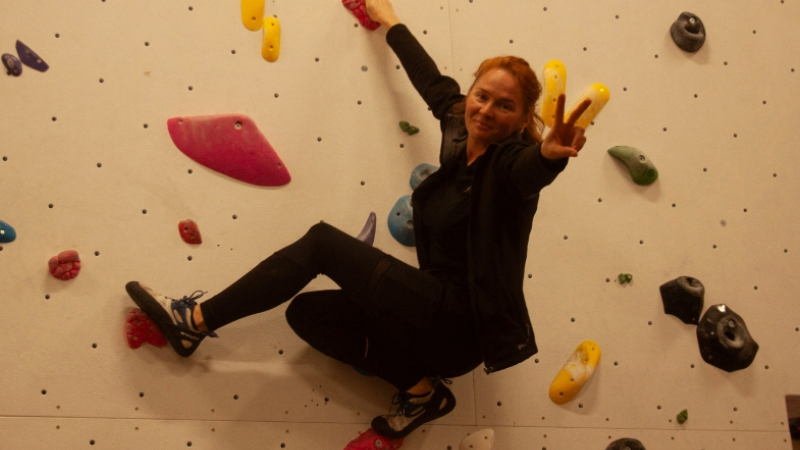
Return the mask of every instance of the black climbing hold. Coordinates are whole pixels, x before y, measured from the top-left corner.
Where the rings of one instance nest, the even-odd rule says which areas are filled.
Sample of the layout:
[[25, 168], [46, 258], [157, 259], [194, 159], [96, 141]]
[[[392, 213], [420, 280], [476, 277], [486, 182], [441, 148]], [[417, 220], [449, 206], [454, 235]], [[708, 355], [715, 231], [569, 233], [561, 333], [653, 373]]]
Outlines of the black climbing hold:
[[703, 46], [706, 36], [706, 32], [703, 24], [699, 17], [692, 13], [687, 12], [683, 12], [679, 17], [672, 25], [670, 31], [671, 37], [678, 47], [687, 52], [696, 52]]
[[643, 444], [639, 440], [631, 438], [623, 438], [615, 441], [610, 444], [606, 448], [606, 450], [646, 450]]
[[754, 359], [759, 347], [750, 334], [742, 318], [724, 304], [711, 306], [703, 316], [697, 329], [697, 336], [701, 354], [704, 360], [708, 363], [723, 370], [730, 372], [746, 368], [751, 364]]
[[660, 286], [660, 290], [665, 313], [673, 315], [681, 319], [684, 323], [697, 325], [703, 309], [704, 299], [704, 287], [702, 283], [695, 278], [685, 276], [681, 276]]

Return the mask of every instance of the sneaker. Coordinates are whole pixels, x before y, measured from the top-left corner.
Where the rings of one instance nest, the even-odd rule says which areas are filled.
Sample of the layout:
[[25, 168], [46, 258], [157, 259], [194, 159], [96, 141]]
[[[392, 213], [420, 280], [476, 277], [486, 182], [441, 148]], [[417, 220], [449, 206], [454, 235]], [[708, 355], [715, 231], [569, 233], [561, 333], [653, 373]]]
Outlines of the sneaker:
[[189, 297], [185, 296], [179, 300], [166, 297], [155, 292], [148, 287], [138, 282], [134, 281], [126, 284], [126, 290], [135, 303], [141, 308], [160, 329], [175, 351], [183, 357], [188, 357], [194, 352], [205, 337], [219, 337], [213, 332], [204, 332], [197, 330], [193, 317], [194, 307], [198, 305], [195, 301], [205, 293], [197, 290]]
[[372, 420], [372, 428], [379, 434], [391, 439], [400, 439], [405, 437], [421, 425], [441, 417], [449, 413], [455, 408], [456, 402], [452, 393], [444, 384], [451, 384], [450, 380], [437, 377], [434, 381], [434, 389], [426, 395], [414, 395], [403, 392], [394, 395], [392, 403], [399, 406], [394, 414], [379, 416]]
[[380, 435], [370, 428], [349, 443], [344, 450], [396, 450], [402, 447], [403, 441], [402, 439], [396, 440], [388, 439]]

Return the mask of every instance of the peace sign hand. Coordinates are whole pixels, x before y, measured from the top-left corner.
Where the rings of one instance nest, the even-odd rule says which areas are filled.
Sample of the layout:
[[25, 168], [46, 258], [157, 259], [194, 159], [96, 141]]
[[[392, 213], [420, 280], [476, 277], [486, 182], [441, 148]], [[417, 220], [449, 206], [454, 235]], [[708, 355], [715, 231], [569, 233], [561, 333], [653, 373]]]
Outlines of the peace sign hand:
[[583, 147], [586, 141], [584, 134], [585, 129], [574, 124], [587, 109], [591, 103], [590, 99], [584, 100], [571, 114], [566, 123], [563, 121], [565, 105], [565, 94], [560, 94], [557, 101], [554, 124], [542, 143], [541, 148], [541, 152], [544, 157], [551, 160], [557, 160], [566, 157], [577, 157], [579, 152]]

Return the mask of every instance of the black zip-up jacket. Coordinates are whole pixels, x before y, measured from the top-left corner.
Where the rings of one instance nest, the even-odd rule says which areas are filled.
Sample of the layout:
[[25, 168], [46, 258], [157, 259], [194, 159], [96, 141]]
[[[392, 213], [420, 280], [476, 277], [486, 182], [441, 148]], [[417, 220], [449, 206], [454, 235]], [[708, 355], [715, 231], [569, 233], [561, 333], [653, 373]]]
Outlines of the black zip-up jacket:
[[[538, 352], [523, 292], [524, 272], [533, 217], [536, 213], [540, 190], [551, 183], [567, 164], [567, 158], [557, 161], [546, 160], [541, 154], [541, 146], [516, 135], [491, 145], [476, 163], [471, 190], [468, 253], [468, 283], [486, 374], [519, 364]], [[434, 62], [405, 25], [397, 24], [387, 32], [387, 42], [398, 56], [412, 83], [440, 122], [443, 137], [440, 152], [440, 169], [429, 176], [413, 193], [412, 202], [417, 253], [421, 270], [429, 268], [430, 234], [419, 214], [431, 194], [448, 174], [456, 170], [460, 154], [466, 151], [467, 133], [463, 113], [454, 113], [452, 107], [464, 99], [456, 81], [441, 74]]]

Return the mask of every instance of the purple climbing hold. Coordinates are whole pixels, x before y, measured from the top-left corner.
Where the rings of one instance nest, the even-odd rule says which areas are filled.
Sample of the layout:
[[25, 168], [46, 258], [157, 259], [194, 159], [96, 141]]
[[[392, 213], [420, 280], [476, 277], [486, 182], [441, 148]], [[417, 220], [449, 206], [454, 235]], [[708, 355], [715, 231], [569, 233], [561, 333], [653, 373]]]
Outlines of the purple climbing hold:
[[371, 246], [373, 245], [375, 236], [377, 216], [374, 212], [371, 212], [361, 232], [356, 238], [366, 243]]
[[7, 68], [8, 74], [17, 77], [22, 73], [22, 64], [18, 58], [11, 54], [2, 54], [2, 63]]
[[38, 71], [43, 72], [47, 71], [49, 68], [48, 64], [37, 54], [22, 42], [18, 40], [16, 43], [17, 52], [22, 63]]

